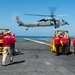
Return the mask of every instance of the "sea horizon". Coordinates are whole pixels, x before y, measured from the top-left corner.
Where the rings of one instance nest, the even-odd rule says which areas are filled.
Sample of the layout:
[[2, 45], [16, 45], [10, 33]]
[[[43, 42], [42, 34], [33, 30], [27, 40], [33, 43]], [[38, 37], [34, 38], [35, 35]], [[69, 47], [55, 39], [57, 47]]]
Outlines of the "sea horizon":
[[[20, 35], [22, 36], [18, 35], [20, 36], [16, 36], [16, 38], [53, 38], [53, 36], [24, 36]], [[69, 36], [71, 40], [72, 38], [73, 40], [73, 36]]]
[[52, 36], [16, 36], [16, 38], [52, 38]]

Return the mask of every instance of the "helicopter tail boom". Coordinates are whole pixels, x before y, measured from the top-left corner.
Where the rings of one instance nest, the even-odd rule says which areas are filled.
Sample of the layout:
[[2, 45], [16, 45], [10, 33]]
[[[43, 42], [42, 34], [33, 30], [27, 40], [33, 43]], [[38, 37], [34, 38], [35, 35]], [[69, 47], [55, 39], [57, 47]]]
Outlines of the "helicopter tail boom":
[[18, 22], [19, 26], [24, 26], [24, 23], [21, 21], [20, 20], [18, 16], [16, 16], [17, 24]]

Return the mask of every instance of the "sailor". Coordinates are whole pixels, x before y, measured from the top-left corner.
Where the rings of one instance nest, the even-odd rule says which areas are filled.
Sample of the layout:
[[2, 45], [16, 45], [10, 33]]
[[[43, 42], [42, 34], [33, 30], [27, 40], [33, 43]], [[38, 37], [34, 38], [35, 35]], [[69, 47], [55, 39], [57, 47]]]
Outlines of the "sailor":
[[11, 32], [9, 31], [7, 31], [7, 33], [3, 38], [2, 40], [4, 48], [3, 51], [2, 64], [2, 66], [5, 66], [6, 64], [6, 60], [8, 53], [9, 55], [10, 63], [14, 62], [13, 61], [12, 52], [10, 49], [10, 47], [12, 44]]
[[0, 39], [4, 38], [3, 37], [3, 32], [0, 32]]
[[15, 34], [12, 33], [11, 35], [12, 39], [12, 43], [11, 48], [13, 57], [15, 54], [15, 43], [17, 39], [16, 40]]
[[55, 35], [54, 43], [56, 48], [56, 56], [60, 55], [59, 54], [59, 52], [60, 40], [59, 36]]
[[68, 42], [69, 48], [68, 46], [69, 50], [68, 48], [68, 53], [70, 53], [70, 49], [71, 41], [70, 37], [68, 35], [68, 39], [69, 43]]
[[75, 35], [73, 41], [74, 51], [74, 55], [75, 53]]
[[65, 35], [62, 39], [62, 45], [63, 43], [62, 50], [63, 55], [66, 54], [67, 56], [68, 52], [68, 44], [69, 40]]

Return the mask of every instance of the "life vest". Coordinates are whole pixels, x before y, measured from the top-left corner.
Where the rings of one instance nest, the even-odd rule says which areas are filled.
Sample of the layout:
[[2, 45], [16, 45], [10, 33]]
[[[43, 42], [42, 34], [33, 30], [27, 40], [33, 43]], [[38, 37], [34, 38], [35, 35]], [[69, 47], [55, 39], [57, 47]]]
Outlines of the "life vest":
[[57, 37], [54, 39], [54, 44], [57, 45], [55, 44], [60, 44], [60, 39], [61, 38]]
[[65, 44], [69, 42], [68, 38], [64, 37], [62, 39], [62, 43]]
[[73, 41], [73, 45], [75, 45], [75, 38]]
[[12, 40], [11, 36], [7, 35], [3, 37], [2, 41], [4, 46], [11, 46], [12, 44]]

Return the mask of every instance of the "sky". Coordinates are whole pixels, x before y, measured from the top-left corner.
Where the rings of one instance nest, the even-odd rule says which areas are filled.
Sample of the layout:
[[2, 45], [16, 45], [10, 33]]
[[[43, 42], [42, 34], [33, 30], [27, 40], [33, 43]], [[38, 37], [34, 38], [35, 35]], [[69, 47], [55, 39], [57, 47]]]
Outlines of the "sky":
[[[54, 31], [57, 30], [68, 30], [69, 32], [69, 36], [75, 36], [75, 0], [0, 0], [0, 28], [6, 28], [10, 29], [11, 32], [18, 36], [18, 35], [25, 36], [52, 36], [54, 35]], [[35, 22], [43, 18], [48, 18], [46, 17], [36, 16], [32, 16], [24, 15], [25, 13], [36, 14], [43, 14], [50, 15], [50, 7], [55, 7], [57, 8], [54, 14], [57, 15], [66, 15], [64, 14], [68, 15], [67, 14], [70, 16], [66, 16], [58, 17], [56, 18], [61, 18], [68, 22], [70, 25], [68, 26], [69, 25], [62, 26], [56, 29], [53, 27], [33, 27], [32, 29], [32, 27], [27, 30], [29, 31], [26, 31], [26, 27], [21, 27], [21, 26], [19, 27], [15, 19], [15, 16], [19, 16], [19, 17], [24, 23], [28, 23]]]

